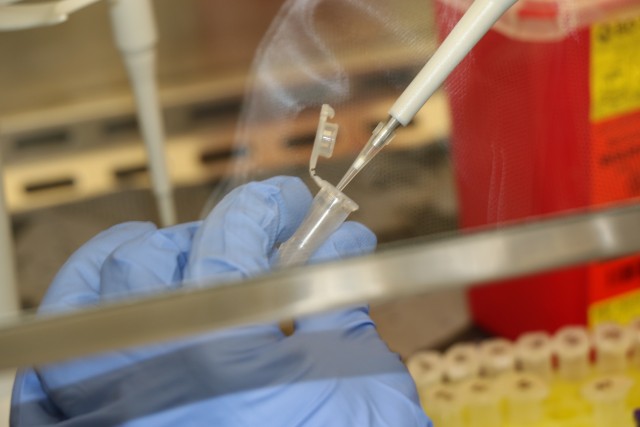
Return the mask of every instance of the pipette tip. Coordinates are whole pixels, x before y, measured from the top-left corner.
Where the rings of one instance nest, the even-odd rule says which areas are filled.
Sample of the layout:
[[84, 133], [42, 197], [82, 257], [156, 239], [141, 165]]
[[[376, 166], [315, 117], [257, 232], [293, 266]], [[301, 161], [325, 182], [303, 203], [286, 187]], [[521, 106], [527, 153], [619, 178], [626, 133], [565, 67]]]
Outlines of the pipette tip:
[[338, 190], [341, 191], [348, 185], [357, 174], [360, 171], [352, 165], [342, 178], [338, 184], [337, 187]]
[[396, 129], [400, 124], [394, 117], [390, 117], [387, 121], [379, 124], [373, 132], [367, 143], [363, 148], [353, 163], [343, 177], [337, 186], [338, 191], [342, 191], [365, 165], [385, 146], [392, 140]]

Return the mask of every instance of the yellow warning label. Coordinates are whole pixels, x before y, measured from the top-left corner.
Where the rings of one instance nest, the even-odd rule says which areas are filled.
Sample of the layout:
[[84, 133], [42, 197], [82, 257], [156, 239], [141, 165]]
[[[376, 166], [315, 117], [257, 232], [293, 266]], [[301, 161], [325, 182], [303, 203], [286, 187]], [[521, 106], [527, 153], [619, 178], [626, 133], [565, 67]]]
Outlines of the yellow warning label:
[[590, 80], [591, 102], [591, 121], [597, 121], [613, 117], [640, 109], [640, 16], [624, 20], [594, 24], [591, 28]]
[[620, 324], [626, 324], [639, 317], [640, 317], [640, 290], [631, 292], [625, 294], [592, 304], [589, 308], [589, 324], [592, 326], [605, 322], [614, 322]]

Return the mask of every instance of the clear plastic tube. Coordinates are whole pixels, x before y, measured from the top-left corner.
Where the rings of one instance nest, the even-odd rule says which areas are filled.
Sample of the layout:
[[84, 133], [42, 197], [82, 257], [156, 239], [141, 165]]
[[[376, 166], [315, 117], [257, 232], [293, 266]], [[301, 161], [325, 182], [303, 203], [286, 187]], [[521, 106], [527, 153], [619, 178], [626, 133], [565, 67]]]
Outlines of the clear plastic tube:
[[427, 391], [426, 395], [422, 401], [423, 406], [435, 425], [433, 426], [444, 427], [464, 427], [463, 410], [463, 403], [459, 392], [456, 388], [449, 385], [440, 384], [432, 387]]
[[500, 375], [514, 370], [515, 366], [515, 356], [513, 346], [510, 341], [503, 339], [491, 339], [482, 343], [480, 347], [480, 351], [482, 366], [482, 370], [483, 374], [489, 377], [496, 377]]
[[479, 356], [477, 347], [472, 344], [466, 344], [457, 344], [452, 347], [445, 353], [444, 362], [445, 375], [448, 381], [452, 383], [459, 383], [469, 379], [474, 378], [479, 375], [480, 369]]
[[622, 376], [608, 376], [593, 380], [583, 387], [582, 392], [585, 399], [589, 401], [592, 407], [592, 422], [594, 427], [633, 427], [633, 419], [631, 411], [627, 410], [626, 403], [626, 399], [632, 385], [633, 381], [629, 378]]
[[604, 323], [595, 327], [593, 334], [596, 351], [597, 367], [599, 373], [604, 374], [621, 374], [625, 373], [627, 366], [627, 357], [632, 348], [633, 340], [632, 334], [630, 330], [614, 323]]
[[464, 384], [461, 389], [468, 416], [467, 421], [467, 427], [477, 427], [502, 426], [502, 410], [501, 406], [502, 394], [494, 381], [476, 378]]
[[431, 386], [441, 383], [444, 377], [444, 363], [441, 354], [435, 351], [421, 351], [411, 356], [407, 363], [407, 367], [416, 385], [418, 390], [421, 394]]
[[515, 373], [503, 381], [504, 393], [507, 403], [509, 422], [515, 426], [534, 426], [543, 421], [544, 417], [544, 409], [543, 404], [545, 399], [549, 394], [549, 390], [544, 381], [535, 375], [527, 373]]
[[564, 327], [557, 332], [553, 338], [554, 348], [558, 358], [559, 370], [559, 375], [563, 380], [576, 382], [582, 381], [586, 379], [590, 372], [590, 366], [589, 355], [591, 347], [591, 339], [586, 329], [582, 327]]
[[551, 381], [553, 371], [552, 358], [552, 350], [551, 337], [545, 332], [533, 332], [522, 335], [516, 343], [516, 353], [519, 364], [523, 371], [535, 374], [547, 382]]
[[321, 189], [314, 199], [311, 207], [302, 223], [291, 238], [281, 245], [279, 253], [278, 265], [284, 267], [300, 265], [304, 264], [326, 239], [345, 221], [349, 214], [358, 209], [358, 205], [344, 194], [327, 182], [323, 182]]

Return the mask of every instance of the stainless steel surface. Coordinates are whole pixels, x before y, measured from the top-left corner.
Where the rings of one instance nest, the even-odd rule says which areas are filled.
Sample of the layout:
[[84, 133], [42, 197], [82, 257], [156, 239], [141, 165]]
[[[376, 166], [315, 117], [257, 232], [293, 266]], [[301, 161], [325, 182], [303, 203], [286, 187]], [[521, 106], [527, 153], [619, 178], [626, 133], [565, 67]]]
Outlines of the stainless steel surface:
[[420, 242], [371, 256], [338, 263], [277, 272], [233, 286], [187, 290], [138, 301], [119, 303], [69, 314], [43, 318], [27, 317], [13, 322], [7, 321], [0, 329], [0, 369], [33, 364], [40, 364], [91, 353], [169, 339], [214, 329], [256, 322], [285, 319], [356, 303], [389, 300], [400, 296], [420, 294], [438, 289], [461, 287], [471, 284], [518, 276], [575, 264], [621, 256], [640, 251], [640, 206], [632, 206], [477, 233], [429, 243]]

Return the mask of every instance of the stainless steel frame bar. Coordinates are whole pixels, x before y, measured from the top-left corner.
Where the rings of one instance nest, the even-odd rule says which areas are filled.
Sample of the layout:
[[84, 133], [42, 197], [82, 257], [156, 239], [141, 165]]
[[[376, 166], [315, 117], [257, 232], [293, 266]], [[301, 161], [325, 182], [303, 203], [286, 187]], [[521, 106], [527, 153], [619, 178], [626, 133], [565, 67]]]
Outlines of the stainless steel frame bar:
[[640, 251], [640, 206], [631, 206], [491, 230], [428, 242], [417, 241], [370, 256], [346, 261], [276, 272], [231, 285], [183, 290], [140, 300], [115, 303], [61, 315], [37, 317], [30, 315], [0, 325], [0, 369], [52, 362], [88, 354], [170, 339], [211, 330], [256, 322], [279, 320], [364, 302], [374, 302], [446, 288], [459, 287], [534, 273], [577, 264], [623, 256]]

